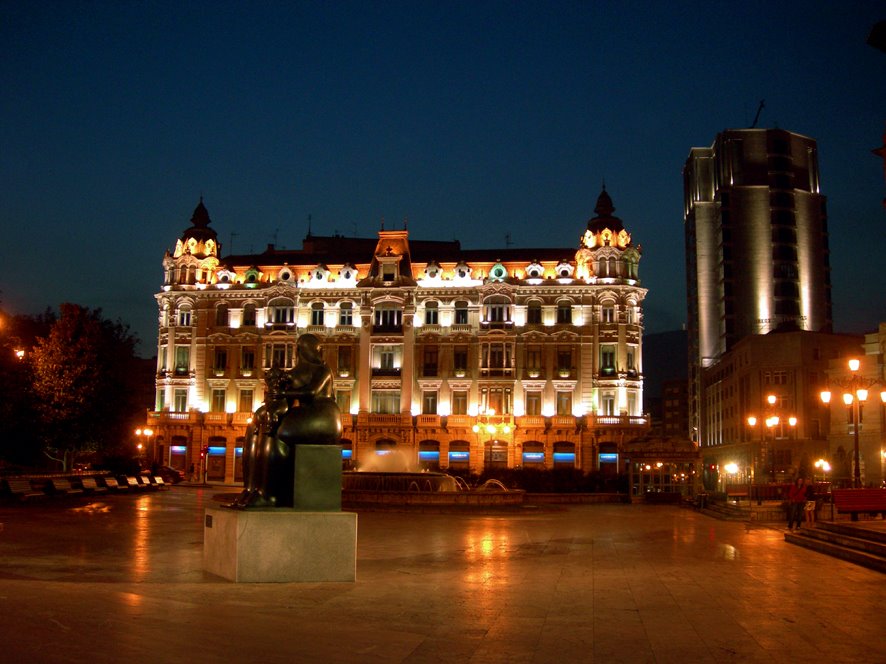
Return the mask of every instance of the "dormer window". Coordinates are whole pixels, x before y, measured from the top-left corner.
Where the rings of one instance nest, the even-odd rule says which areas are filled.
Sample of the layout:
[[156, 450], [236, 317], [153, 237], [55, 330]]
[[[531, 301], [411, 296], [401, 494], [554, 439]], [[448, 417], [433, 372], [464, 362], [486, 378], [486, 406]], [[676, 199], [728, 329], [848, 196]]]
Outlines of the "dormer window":
[[540, 279], [543, 277], [544, 271], [543, 267], [537, 261], [533, 261], [526, 269], [526, 274], [527, 278], [532, 279]]
[[346, 264], [340, 272], [340, 278], [344, 281], [349, 281], [355, 279], [357, 276], [357, 271], [352, 265]]
[[471, 269], [464, 261], [459, 262], [455, 269], [455, 274], [456, 278], [461, 279], [469, 279], [471, 276]]
[[437, 263], [432, 261], [426, 267], [424, 272], [427, 279], [436, 279], [440, 277], [442, 273], [442, 269], [440, 267]]
[[311, 278], [313, 282], [321, 283], [327, 281], [328, 271], [325, 265], [320, 264], [314, 268], [311, 272]]
[[495, 281], [502, 281], [507, 277], [508, 273], [506, 268], [498, 261], [490, 270], [489, 275], [490, 280]]
[[565, 261], [561, 261], [556, 268], [556, 273], [558, 278], [563, 279], [571, 279], [574, 271], [574, 267], [569, 263]]
[[283, 269], [279, 275], [279, 280], [283, 282], [288, 282], [292, 281], [293, 277], [292, 272], [288, 269]]
[[391, 265], [382, 265], [382, 277], [383, 281], [394, 281], [396, 278], [396, 271], [395, 266]]

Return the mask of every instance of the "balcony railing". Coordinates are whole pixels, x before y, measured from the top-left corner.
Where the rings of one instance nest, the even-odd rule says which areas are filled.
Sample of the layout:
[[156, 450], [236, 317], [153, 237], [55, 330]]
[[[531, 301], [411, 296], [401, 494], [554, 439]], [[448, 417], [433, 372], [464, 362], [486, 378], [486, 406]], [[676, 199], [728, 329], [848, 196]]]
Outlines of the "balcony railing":
[[397, 377], [401, 375], [401, 368], [383, 368], [373, 367], [371, 370], [371, 375], [374, 377]]
[[416, 417], [416, 426], [420, 428], [440, 428], [441, 424], [441, 419], [439, 415], [431, 414], [421, 414]]

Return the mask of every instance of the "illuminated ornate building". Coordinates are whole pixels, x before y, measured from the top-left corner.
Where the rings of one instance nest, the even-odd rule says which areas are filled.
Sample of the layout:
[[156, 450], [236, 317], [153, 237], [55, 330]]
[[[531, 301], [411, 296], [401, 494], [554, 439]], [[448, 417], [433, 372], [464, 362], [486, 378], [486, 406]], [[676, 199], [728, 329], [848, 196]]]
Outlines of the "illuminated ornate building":
[[694, 438], [705, 445], [705, 419], [701, 372], [714, 364], [741, 339], [783, 328], [829, 333], [832, 321], [827, 222], [825, 197], [820, 193], [817, 148], [815, 140], [781, 129], [738, 129], [721, 132], [710, 148], [692, 148], [684, 168], [684, 212], [688, 306], [690, 427]]
[[158, 459], [183, 469], [205, 470], [209, 480], [233, 482], [241, 479], [240, 455], [247, 421], [264, 396], [264, 372], [272, 366], [292, 368], [297, 335], [309, 332], [321, 337], [325, 359], [335, 373], [335, 393], [344, 418], [343, 457], [347, 465], [366, 467], [395, 452], [412, 465], [477, 473], [488, 467], [573, 466], [585, 470], [622, 471], [624, 443], [648, 429], [642, 401], [642, 304], [646, 293], [638, 277], [639, 253], [604, 189], [576, 249], [534, 249], [468, 250], [453, 242], [412, 240], [406, 230], [381, 230], [376, 239], [307, 236], [300, 250], [280, 250], [271, 245], [261, 254], [223, 257], [202, 199], [174, 251], [163, 258], [165, 281], [156, 298], [159, 308], [158, 365], [156, 407], [149, 415]]

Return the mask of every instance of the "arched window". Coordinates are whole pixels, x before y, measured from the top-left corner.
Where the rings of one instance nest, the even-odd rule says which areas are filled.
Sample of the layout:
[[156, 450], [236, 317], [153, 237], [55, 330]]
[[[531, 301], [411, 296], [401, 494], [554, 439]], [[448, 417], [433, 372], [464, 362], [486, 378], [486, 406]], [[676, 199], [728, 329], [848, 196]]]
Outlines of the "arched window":
[[353, 304], [350, 302], [341, 302], [339, 305], [339, 326], [353, 326]]
[[541, 302], [534, 300], [528, 303], [527, 312], [527, 324], [532, 325], [542, 325], [542, 307]]
[[313, 326], [324, 326], [324, 304], [321, 302], [314, 302], [311, 306], [311, 320], [310, 324]]
[[560, 300], [557, 304], [557, 324], [572, 324], [572, 303], [568, 300]]
[[225, 327], [229, 325], [228, 316], [228, 308], [226, 304], [221, 304], [216, 307], [215, 325], [221, 327]]

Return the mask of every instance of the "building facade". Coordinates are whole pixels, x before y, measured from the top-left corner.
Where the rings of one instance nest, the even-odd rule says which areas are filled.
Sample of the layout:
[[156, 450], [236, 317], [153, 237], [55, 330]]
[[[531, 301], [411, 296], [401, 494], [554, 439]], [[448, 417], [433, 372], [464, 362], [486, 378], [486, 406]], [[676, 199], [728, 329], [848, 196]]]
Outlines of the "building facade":
[[[828, 477], [847, 485], [854, 474], [854, 447], [857, 439], [859, 450], [859, 473], [862, 487], [886, 488], [886, 323], [880, 323], [877, 331], [865, 335], [863, 345], [853, 354], [833, 359], [829, 364], [822, 388], [832, 391], [833, 395], [828, 410], [829, 419], [827, 425], [829, 448], [828, 459], [832, 468]], [[859, 406], [858, 414], [859, 422], [856, 430], [854, 408], [844, 403], [843, 394], [852, 391], [851, 387], [868, 389], [867, 399], [854, 405]], [[859, 368], [856, 373], [849, 370], [847, 361], [849, 357], [859, 359]]]
[[692, 148], [684, 167], [684, 220], [688, 306], [690, 427], [695, 439], [701, 440], [704, 424], [701, 371], [712, 366], [741, 339], [751, 335], [763, 335], [778, 328], [828, 332], [832, 324], [826, 200], [820, 192], [817, 147], [813, 139], [780, 129], [737, 129], [720, 132], [710, 148]]
[[829, 368], [859, 355], [862, 340], [859, 336], [797, 331], [774, 331], [768, 334], [747, 336], [721, 357], [717, 363], [702, 370], [703, 421], [700, 448], [709, 488], [726, 484], [761, 484], [790, 481], [798, 474], [812, 478], [815, 460], [832, 458], [828, 436], [831, 418], [828, 407], [820, 401], [820, 392], [828, 381]]
[[292, 368], [297, 336], [307, 332], [321, 337], [324, 358], [334, 372], [336, 397], [343, 416], [343, 458], [346, 465], [370, 469], [397, 457], [404, 465], [476, 474], [493, 467], [575, 467], [583, 470], [624, 471], [624, 443], [649, 428], [642, 401], [642, 342], [644, 289], [638, 275], [640, 254], [604, 189], [575, 249], [463, 250], [458, 242], [412, 240], [407, 230], [381, 230], [375, 239], [307, 236], [301, 250], [280, 250], [271, 245], [261, 254], [224, 257], [202, 199], [182, 236], [163, 259], [164, 285], [156, 297], [159, 314], [156, 406], [148, 415], [156, 459], [215, 481], [237, 482], [242, 478], [240, 456], [247, 422], [264, 397], [264, 372], [273, 367]]

